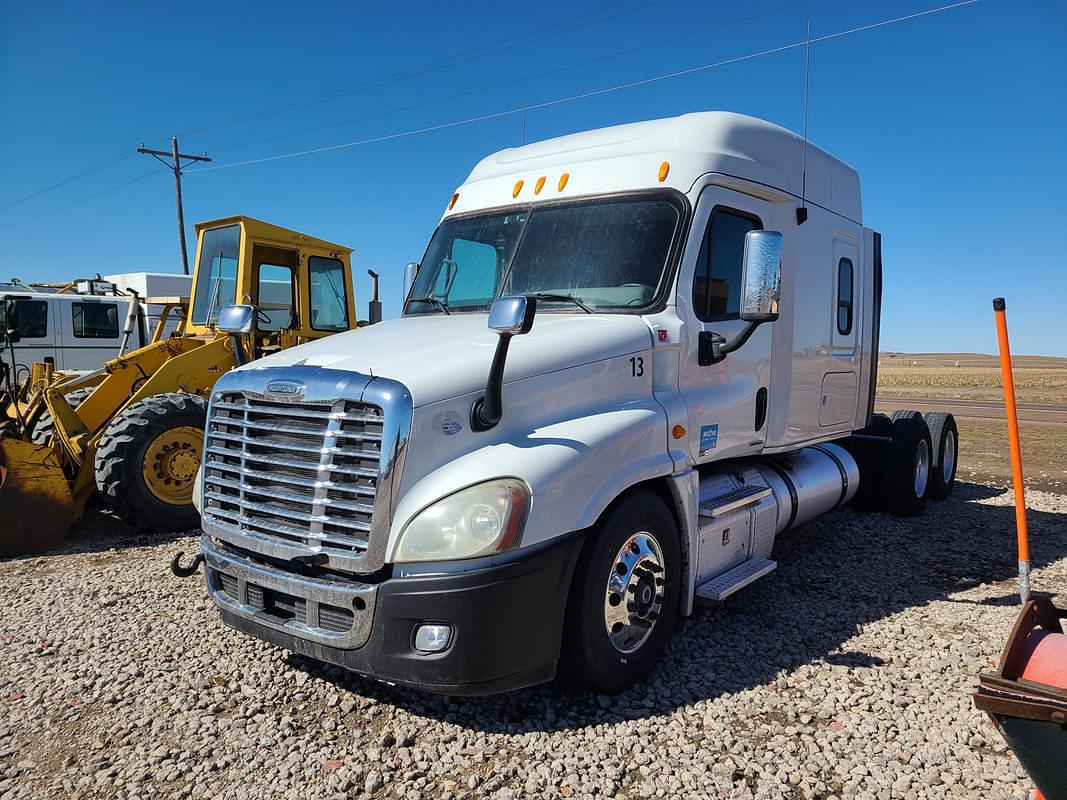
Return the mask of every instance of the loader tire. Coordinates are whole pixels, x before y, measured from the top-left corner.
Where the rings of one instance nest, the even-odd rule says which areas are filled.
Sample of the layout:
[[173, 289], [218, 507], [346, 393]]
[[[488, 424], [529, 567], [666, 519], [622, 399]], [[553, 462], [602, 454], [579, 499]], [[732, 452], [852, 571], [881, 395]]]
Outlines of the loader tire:
[[900, 516], [914, 516], [922, 511], [929, 492], [933, 458], [930, 434], [925, 421], [921, 415], [899, 417], [892, 422], [889, 447], [886, 453], [885, 475], [882, 483], [884, 508], [891, 513]]
[[207, 401], [197, 395], [175, 392], [151, 396], [126, 408], [111, 421], [101, 438], [96, 452], [95, 467], [96, 485], [101, 497], [125, 523], [141, 529], [155, 531], [186, 531], [199, 526], [199, 516], [192, 502], [193, 488], [202, 453]]
[[943, 412], [931, 412], [924, 416], [931, 435], [933, 461], [930, 493], [933, 498], [938, 500], [946, 498], [954, 487], [958, 463], [959, 441], [958, 429], [952, 414]]
[[[49, 410], [45, 408], [33, 426], [30, 435], [31, 443], [42, 445], [48, 445], [55, 431], [55, 422]], [[65, 397], [72, 409], [76, 409], [91, 393], [94, 387], [73, 391]]]

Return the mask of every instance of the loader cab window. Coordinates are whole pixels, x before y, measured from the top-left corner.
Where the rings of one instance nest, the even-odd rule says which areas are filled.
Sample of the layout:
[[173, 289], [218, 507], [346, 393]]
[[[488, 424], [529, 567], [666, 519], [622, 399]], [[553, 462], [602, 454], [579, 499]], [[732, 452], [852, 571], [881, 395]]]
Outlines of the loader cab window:
[[191, 323], [198, 325], [217, 325], [219, 308], [236, 303], [236, 283], [240, 238], [240, 225], [233, 225], [204, 231], [198, 265]]
[[744, 256], [745, 236], [749, 231], [762, 229], [762, 224], [758, 217], [724, 207], [715, 207], [712, 212], [697, 260], [693, 290], [693, 305], [697, 317], [703, 321], [709, 321], [739, 318], [742, 273]]
[[848, 258], [841, 258], [838, 265], [837, 329], [839, 334], [848, 336], [851, 332], [853, 325], [853, 264]]
[[343, 331], [349, 328], [347, 305], [347, 298], [343, 264], [340, 260], [316, 256], [309, 258], [311, 327], [315, 330], [324, 331]]
[[[42, 338], [47, 336], [48, 320], [48, 302], [41, 300], [16, 300], [15, 304], [16, 314], [15, 327], [21, 338]], [[7, 324], [5, 305], [1, 296], [0, 298], [0, 339], [0, 343]]]
[[257, 303], [259, 314], [257, 329], [263, 331], [275, 331], [292, 328], [294, 321], [294, 289], [293, 270], [290, 266], [266, 263], [261, 263], [258, 268]]
[[119, 334], [118, 305], [114, 303], [86, 302], [73, 302], [71, 306], [72, 312], [73, 334], [75, 338], [87, 338], [110, 339], [118, 338]]

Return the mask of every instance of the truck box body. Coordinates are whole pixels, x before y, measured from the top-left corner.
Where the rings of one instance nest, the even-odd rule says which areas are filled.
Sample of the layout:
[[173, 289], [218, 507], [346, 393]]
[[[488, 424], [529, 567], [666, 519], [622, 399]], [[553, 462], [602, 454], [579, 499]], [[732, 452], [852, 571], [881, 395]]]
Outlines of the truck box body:
[[[872, 409], [880, 294], [879, 238], [862, 224], [859, 181], [853, 169], [781, 127], [736, 114], [709, 112], [606, 128], [502, 151], [482, 160], [454, 194], [421, 268], [403, 317], [268, 356], [220, 378], [209, 410], [202, 507], [208, 587], [226, 622], [269, 641], [383, 679], [451, 693], [481, 693], [517, 687], [552, 678], [592, 540], [628, 496], [648, 491], [667, 501], [676, 526], [681, 570], [662, 582], [679, 585], [678, 612], [688, 615], [699, 592], [718, 599], [774, 568], [769, 556], [776, 534], [851, 499], [858, 483], [857, 463], [837, 443], [868, 424]], [[411, 557], [406, 534], [482, 487], [525, 494], [515, 542], [476, 557]], [[780, 303], [776, 321], [756, 326], [742, 346], [710, 365], [703, 349], [711, 332], [731, 341], [746, 329], [737, 306], [747, 231], [782, 232]], [[575, 291], [577, 281], [594, 314], [566, 300], [540, 299], [530, 332], [512, 338], [504, 364], [500, 423], [485, 429], [477, 419], [499, 335], [487, 327], [487, 302], [463, 305], [467, 295]], [[653, 281], [614, 280], [641, 259], [662, 265]], [[647, 561], [646, 578], [631, 585], [638, 597], [667, 553]], [[489, 501], [477, 524], [507, 526]], [[423, 635], [447, 638], [440, 652], [417, 647]], [[586, 257], [602, 278], [585, 273], [580, 249], [594, 243]], [[589, 221], [579, 239], [568, 238], [577, 218]]]

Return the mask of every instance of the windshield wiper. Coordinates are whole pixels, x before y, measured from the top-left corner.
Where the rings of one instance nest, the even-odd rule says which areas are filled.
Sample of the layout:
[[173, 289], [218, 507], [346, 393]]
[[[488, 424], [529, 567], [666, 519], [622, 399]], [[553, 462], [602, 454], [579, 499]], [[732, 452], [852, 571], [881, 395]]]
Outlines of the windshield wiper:
[[409, 302], [421, 302], [429, 304], [441, 310], [447, 315], [451, 314], [447, 304], [441, 300], [430, 295], [425, 295], [423, 296], [410, 298]]
[[542, 293], [534, 293], [532, 296], [540, 300], [555, 301], [565, 301], [573, 303], [587, 313], [594, 314], [594, 310], [579, 298], [571, 294], [555, 293]]

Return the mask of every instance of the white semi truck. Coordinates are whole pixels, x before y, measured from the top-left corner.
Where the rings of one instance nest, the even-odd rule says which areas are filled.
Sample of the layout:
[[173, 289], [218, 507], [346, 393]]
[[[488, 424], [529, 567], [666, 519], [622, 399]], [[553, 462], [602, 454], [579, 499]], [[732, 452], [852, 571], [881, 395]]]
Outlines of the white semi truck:
[[777, 535], [860, 496], [863, 506], [910, 514], [953, 487], [957, 447], [952, 417], [901, 414], [892, 420], [873, 414], [882, 277], [879, 234], [863, 226], [856, 171], [784, 128], [733, 113], [709, 112], [606, 128], [501, 151], [481, 161], [452, 196], [408, 292], [402, 318], [288, 350], [236, 369], [218, 380], [210, 403], [200, 496], [207, 587], [226, 624], [291, 650], [386, 681], [449, 694], [491, 693], [548, 681], [562, 664], [575, 679], [599, 692], [616, 693], [647, 675], [659, 659], [678, 617], [691, 614], [697, 600], [717, 602], [776, 568], [771, 554]]

